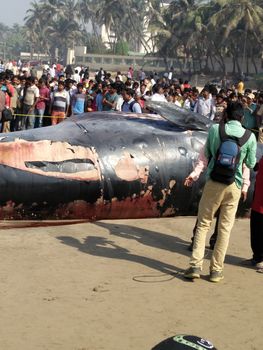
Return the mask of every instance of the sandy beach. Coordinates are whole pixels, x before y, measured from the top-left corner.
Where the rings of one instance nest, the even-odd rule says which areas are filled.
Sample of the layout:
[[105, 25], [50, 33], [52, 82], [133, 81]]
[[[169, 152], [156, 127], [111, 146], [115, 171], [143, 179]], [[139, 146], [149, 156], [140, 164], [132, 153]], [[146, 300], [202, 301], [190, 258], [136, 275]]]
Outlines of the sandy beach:
[[[0, 261], [1, 265], [0, 278], [0, 349], [9, 350], [137, 350], [149, 350], [160, 341], [176, 334], [189, 334], [198, 335], [212, 341], [219, 350], [261, 350], [263, 345], [262, 335], [263, 323], [262, 314], [263, 306], [262, 297], [263, 275], [240, 265], [241, 260], [251, 257], [249, 238], [249, 220], [237, 220], [232, 234], [225, 266], [225, 279], [219, 284], [214, 284], [208, 281], [209, 261], [205, 260], [204, 275], [199, 281], [189, 282], [182, 278], [182, 270], [188, 266], [190, 253], [187, 248], [195, 218], [185, 218], [179, 217], [169, 219], [106, 221], [65, 226], [0, 230]], [[207, 250], [207, 258], [212, 254]]]

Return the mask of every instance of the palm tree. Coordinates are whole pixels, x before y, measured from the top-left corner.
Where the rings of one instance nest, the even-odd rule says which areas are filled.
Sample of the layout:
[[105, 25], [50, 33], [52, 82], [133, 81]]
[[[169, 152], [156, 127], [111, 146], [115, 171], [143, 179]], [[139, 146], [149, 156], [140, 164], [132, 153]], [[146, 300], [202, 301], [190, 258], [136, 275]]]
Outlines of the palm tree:
[[227, 55], [233, 57], [234, 66], [241, 72], [241, 62], [238, 61], [238, 57], [242, 58], [243, 64], [248, 61], [249, 56], [259, 55], [262, 50], [263, 42], [263, 0], [234, 0], [230, 1], [226, 0], [198, 1], [192, 0], [172, 0], [167, 8], [162, 7], [160, 1], [155, 0], [151, 0], [149, 6], [151, 16], [149, 22], [149, 27], [159, 49], [159, 53], [165, 57], [177, 57], [182, 56], [189, 60], [199, 61], [200, 70], [202, 68], [204, 59], [207, 67], [209, 61], [214, 67], [214, 60], [218, 62], [223, 72], [226, 71], [225, 59]]
[[42, 13], [42, 8], [41, 4], [40, 4], [35, 1], [31, 3], [31, 8], [26, 12], [25, 23], [25, 34], [30, 45], [31, 56], [33, 55], [34, 51], [36, 51], [37, 50], [40, 43], [45, 47], [46, 46], [46, 42], [45, 38], [40, 37], [43, 30], [44, 23]]
[[109, 38], [113, 39], [111, 43], [113, 46], [119, 41], [124, 41], [128, 42], [134, 48], [136, 48], [138, 40], [146, 49], [150, 49], [144, 37], [145, 25], [146, 1], [136, 0], [122, 0], [121, 2], [118, 0], [102, 0], [97, 6], [96, 13], [96, 17], [101, 26], [104, 24]]
[[93, 0], [80, 0], [78, 4], [78, 8], [79, 18], [81, 19], [83, 28], [87, 30], [88, 32], [88, 27], [90, 24], [92, 28], [92, 32], [90, 35], [86, 35], [87, 43], [88, 41], [89, 46], [93, 46], [102, 49], [103, 46], [101, 36], [99, 30], [98, 22], [96, 16], [97, 6], [98, 2]]
[[41, 0], [39, 3], [35, 1], [36, 2], [31, 3], [31, 8], [28, 10], [25, 18], [26, 34], [31, 44], [32, 49], [44, 49], [54, 56], [55, 50], [58, 46], [62, 58], [65, 59], [68, 46], [73, 48], [75, 44], [82, 43], [83, 34], [84, 34], [80, 27], [78, 6], [78, 2], [75, 0]]
[[[209, 25], [211, 30], [216, 30], [220, 38], [218, 43], [222, 46], [227, 46], [230, 42], [230, 51], [236, 64], [238, 67], [239, 73], [241, 73], [241, 68], [237, 58], [242, 56], [242, 66], [244, 70], [245, 59], [248, 55], [248, 42], [252, 42], [260, 48], [262, 48], [263, 42], [263, 29], [262, 25], [263, 21], [263, 0], [234, 0], [230, 1], [224, 0], [220, 1], [214, 1], [213, 5], [217, 7], [218, 11], [211, 17]], [[243, 48], [243, 52], [241, 52], [241, 48]], [[239, 43], [238, 46], [234, 43]], [[251, 49], [249, 49], [250, 53]]]
[[51, 47], [53, 54], [56, 48], [60, 49], [59, 50], [59, 55], [62, 60], [66, 60], [67, 51], [68, 47], [74, 48], [75, 44], [81, 43], [83, 38], [83, 33], [80, 29], [78, 23], [69, 18], [65, 18], [61, 16], [56, 20], [50, 21], [49, 25], [45, 28], [44, 32], [46, 36], [48, 36], [51, 43]]

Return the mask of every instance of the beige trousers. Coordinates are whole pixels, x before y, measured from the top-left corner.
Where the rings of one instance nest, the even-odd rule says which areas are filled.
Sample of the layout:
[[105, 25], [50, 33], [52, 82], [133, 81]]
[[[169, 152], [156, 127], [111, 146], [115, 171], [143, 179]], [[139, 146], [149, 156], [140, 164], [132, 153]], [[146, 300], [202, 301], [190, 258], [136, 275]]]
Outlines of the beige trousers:
[[198, 217], [198, 224], [194, 242], [192, 256], [190, 260], [190, 265], [196, 267], [202, 268], [205, 250], [206, 236], [211, 226], [215, 214], [220, 206], [220, 210], [218, 232], [218, 236], [211, 260], [210, 267], [210, 271], [222, 271], [224, 266], [224, 261], [229, 241], [230, 234], [235, 221], [235, 217], [241, 193], [241, 189], [238, 189], [235, 183], [228, 185], [210, 180], [208, 180], [205, 186], [202, 197], [199, 204]]
[[258, 142], [262, 144], [263, 144], [263, 127], [260, 127], [259, 130]]

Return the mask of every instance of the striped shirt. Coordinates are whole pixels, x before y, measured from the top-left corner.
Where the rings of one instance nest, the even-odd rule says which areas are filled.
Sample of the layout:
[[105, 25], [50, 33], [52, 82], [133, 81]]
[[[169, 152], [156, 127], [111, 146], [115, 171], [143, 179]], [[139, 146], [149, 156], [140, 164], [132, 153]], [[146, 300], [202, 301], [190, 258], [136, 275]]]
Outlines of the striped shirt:
[[68, 105], [69, 107], [70, 101], [70, 97], [68, 92], [64, 90], [62, 91], [56, 91], [51, 95], [51, 99], [52, 111], [65, 112], [66, 112]]

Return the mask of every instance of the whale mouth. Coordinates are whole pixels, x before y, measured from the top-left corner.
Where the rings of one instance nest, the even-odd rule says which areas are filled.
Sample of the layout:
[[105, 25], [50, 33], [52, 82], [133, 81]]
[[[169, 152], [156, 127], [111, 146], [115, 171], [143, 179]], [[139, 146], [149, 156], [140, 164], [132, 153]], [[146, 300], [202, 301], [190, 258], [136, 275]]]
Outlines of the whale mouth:
[[11, 142], [0, 142], [0, 164], [24, 171], [30, 173], [50, 177], [62, 178], [70, 180], [89, 181], [100, 181], [102, 176], [97, 152], [93, 147], [88, 147], [73, 145], [67, 142], [62, 142], [58, 141], [54, 142], [48, 140], [32, 141], [27, 141], [23, 139], [17, 139]]
[[95, 170], [95, 166], [94, 162], [89, 159], [70, 159], [58, 162], [46, 161], [25, 161], [25, 164], [26, 168], [39, 170], [45, 173], [53, 172], [67, 174], [72, 174], [80, 172], [90, 171]]

